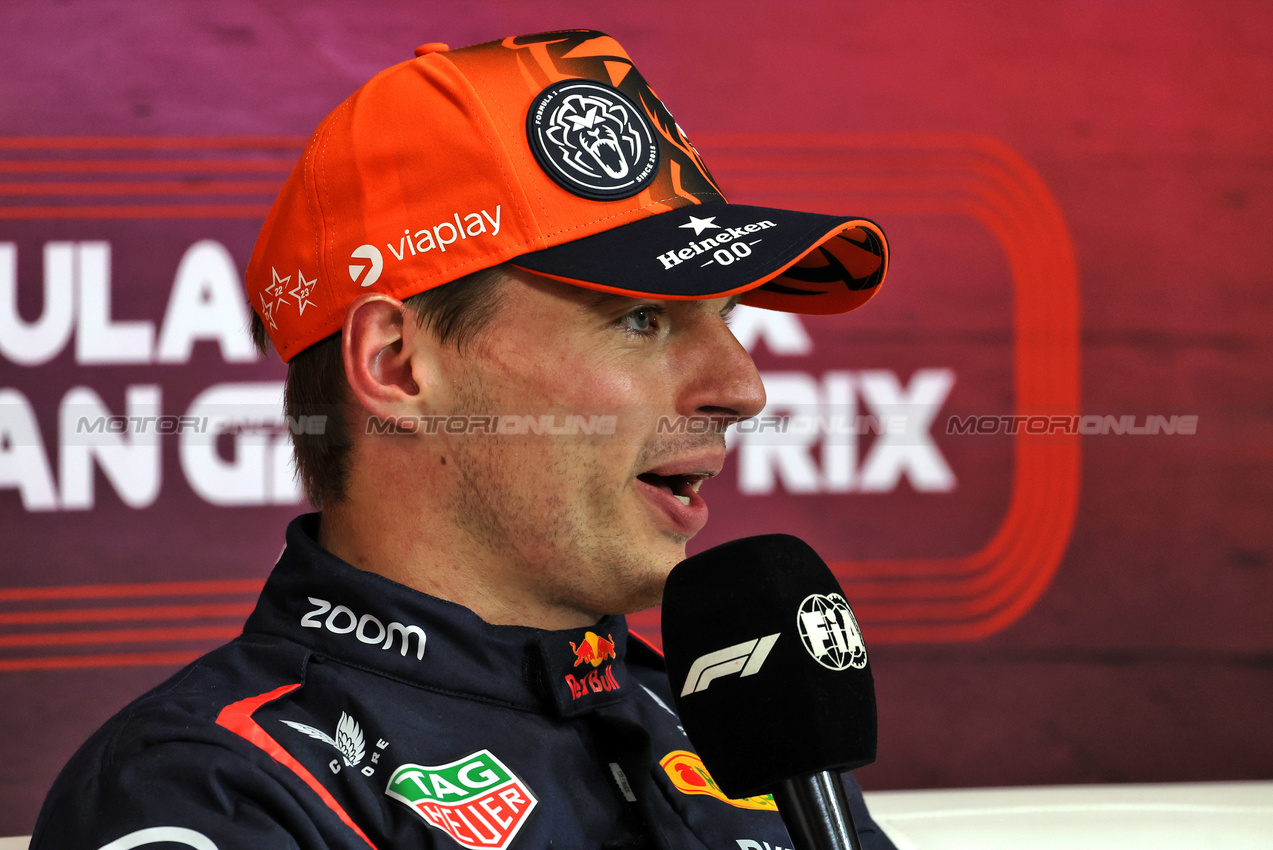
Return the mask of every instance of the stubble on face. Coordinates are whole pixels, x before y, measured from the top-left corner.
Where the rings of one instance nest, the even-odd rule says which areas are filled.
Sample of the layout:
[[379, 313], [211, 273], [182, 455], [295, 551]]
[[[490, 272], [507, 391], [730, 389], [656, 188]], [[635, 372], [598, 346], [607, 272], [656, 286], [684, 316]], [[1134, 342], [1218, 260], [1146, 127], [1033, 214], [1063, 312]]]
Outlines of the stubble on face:
[[[457, 437], [448, 448], [455, 480], [451, 504], [453, 522], [507, 579], [548, 607], [580, 612], [585, 618], [630, 613], [659, 604], [667, 574], [685, 555], [685, 537], [655, 530], [647, 509], [633, 491], [634, 477], [665, 459], [710, 447], [723, 449], [723, 435], [640, 436], [623, 428], [623, 411], [614, 436], [493, 435], [481, 433]], [[519, 411], [501, 411], [477, 378], [470, 378], [458, 398], [457, 414], [482, 416]]]

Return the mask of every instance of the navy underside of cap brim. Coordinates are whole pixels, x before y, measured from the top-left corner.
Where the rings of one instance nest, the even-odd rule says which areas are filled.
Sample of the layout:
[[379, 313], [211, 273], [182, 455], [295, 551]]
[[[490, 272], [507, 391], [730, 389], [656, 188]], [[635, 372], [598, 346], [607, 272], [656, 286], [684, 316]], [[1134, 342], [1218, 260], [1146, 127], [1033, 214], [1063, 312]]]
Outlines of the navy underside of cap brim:
[[737, 293], [762, 284], [838, 232], [862, 219], [741, 205], [715, 204], [684, 207], [564, 244], [515, 258], [512, 264], [548, 276], [608, 290], [675, 298], [698, 298]]

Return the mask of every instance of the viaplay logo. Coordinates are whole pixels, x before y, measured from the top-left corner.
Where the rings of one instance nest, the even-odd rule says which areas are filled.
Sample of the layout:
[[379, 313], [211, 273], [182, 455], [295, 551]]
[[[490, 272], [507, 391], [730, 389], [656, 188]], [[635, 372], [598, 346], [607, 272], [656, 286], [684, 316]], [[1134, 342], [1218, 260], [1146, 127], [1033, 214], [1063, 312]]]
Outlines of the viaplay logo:
[[[495, 237], [500, 233], [502, 205], [496, 204], [493, 214], [486, 208], [465, 213], [453, 212], [449, 218], [413, 231], [411, 227], [405, 227], [397, 243], [387, 242], [385, 247], [397, 262], [434, 251], [445, 254], [449, 245], [488, 234]], [[357, 247], [350, 254], [351, 263], [347, 267], [351, 280], [365, 289], [380, 280], [384, 267], [384, 255], [377, 246], [367, 243]]]
[[371, 286], [380, 278], [384, 265], [383, 256], [377, 247], [370, 244], [365, 244], [356, 248], [351, 254], [351, 259], [367, 261], [363, 263], [349, 264], [348, 270], [352, 281], [363, 287]]

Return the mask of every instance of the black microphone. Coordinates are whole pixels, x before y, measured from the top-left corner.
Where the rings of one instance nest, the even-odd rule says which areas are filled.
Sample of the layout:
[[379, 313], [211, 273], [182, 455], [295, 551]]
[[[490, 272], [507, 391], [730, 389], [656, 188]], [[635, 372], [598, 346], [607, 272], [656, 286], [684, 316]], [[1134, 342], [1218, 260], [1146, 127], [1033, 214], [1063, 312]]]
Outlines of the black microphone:
[[672, 570], [663, 593], [662, 632], [669, 679], [684, 729], [716, 783], [731, 799], [772, 793], [797, 850], [860, 850], [839, 773], [876, 760], [877, 720], [873, 678], [859, 628], [832, 572], [809, 545], [790, 535], [765, 535], [728, 542], [686, 559]]

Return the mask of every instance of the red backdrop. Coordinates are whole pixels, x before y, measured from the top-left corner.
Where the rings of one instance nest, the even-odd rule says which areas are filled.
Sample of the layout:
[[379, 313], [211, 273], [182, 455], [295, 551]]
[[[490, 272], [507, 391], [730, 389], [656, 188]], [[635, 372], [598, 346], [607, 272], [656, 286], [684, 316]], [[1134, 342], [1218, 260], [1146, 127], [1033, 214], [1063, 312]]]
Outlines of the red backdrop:
[[778, 529], [805, 536], [836, 568], [871, 645], [880, 698], [880, 762], [859, 773], [867, 788], [1273, 778], [1267, 706], [1273, 702], [1269, 506], [1273, 466], [1269, 193], [1273, 129], [1273, 12], [1245, 3], [1070, 2], [629, 4], [609, 10], [564, 2], [189, 4], [9, 1], [0, 10], [0, 722], [0, 835], [27, 832], [53, 775], [81, 740], [121, 705], [201, 651], [235, 635], [299, 505], [283, 468], [279, 428], [201, 441], [192, 433], [116, 434], [79, 423], [151, 415], [168, 427], [260, 396], [268, 420], [283, 367], [245, 352], [237, 287], [261, 219], [305, 135], [360, 82], [428, 40], [461, 44], [570, 25], [602, 28], [619, 38], [690, 135], [733, 201], [871, 216], [890, 234], [894, 264], [885, 290], [864, 312], [825, 320], [742, 316], [735, 325], [768, 380], [772, 415], [907, 416], [906, 433], [740, 433], [711, 496], [713, 519], [695, 546]]

